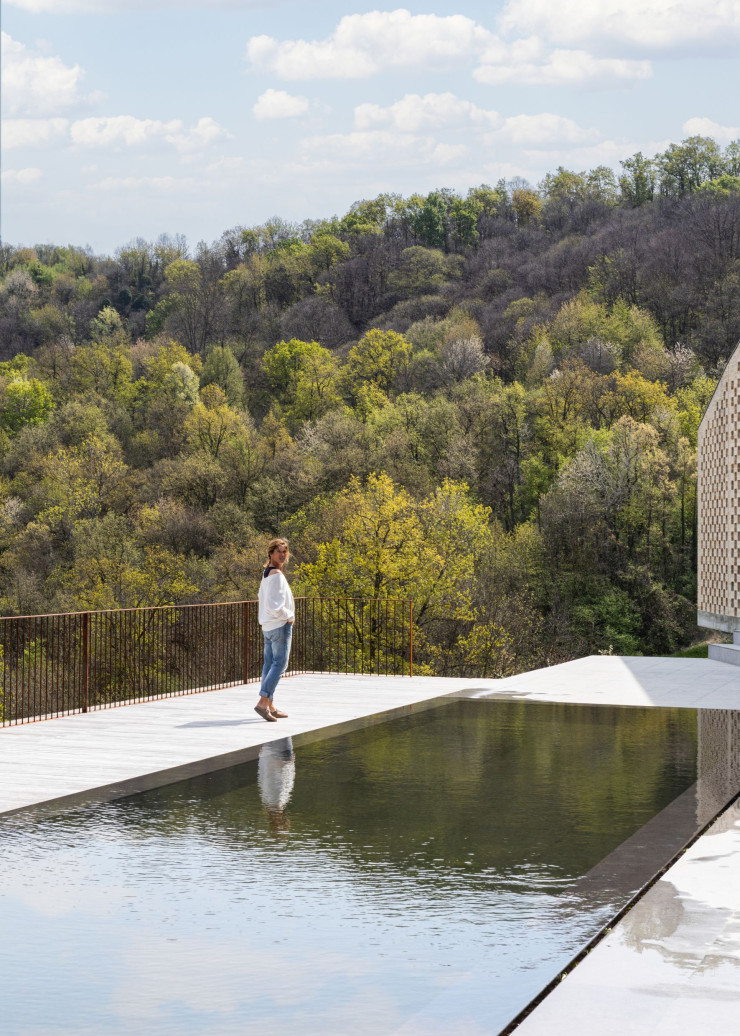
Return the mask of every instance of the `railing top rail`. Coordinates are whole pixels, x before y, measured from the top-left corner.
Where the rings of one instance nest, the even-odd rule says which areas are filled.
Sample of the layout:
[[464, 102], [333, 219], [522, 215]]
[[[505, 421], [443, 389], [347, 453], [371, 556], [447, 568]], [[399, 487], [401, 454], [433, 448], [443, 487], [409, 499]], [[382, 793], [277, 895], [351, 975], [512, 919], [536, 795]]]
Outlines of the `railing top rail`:
[[[182, 604], [95, 610], [85, 609], [60, 613], [54, 612], [25, 615], [0, 615], [0, 622], [27, 619], [44, 619], [78, 617], [89, 615], [112, 615], [132, 613], [159, 612], [177, 610], [215, 608], [248, 604], [258, 604], [257, 598], [234, 601], [206, 602], [187, 604]], [[300, 596], [295, 598], [296, 601], [315, 600], [319, 601], [388, 602], [410, 604], [414, 602], [410, 599], [386, 597], [351, 597], [334, 595], [325, 597], [317, 596]]]
[[295, 600], [331, 600], [354, 601], [372, 602], [413, 603], [412, 599], [405, 598], [385, 597], [355, 597], [335, 595], [329, 596], [300, 596], [295, 598]]
[[212, 608], [249, 603], [257, 603], [256, 599], [245, 601], [206, 602], [191, 604], [182, 604], [111, 609], [104, 609], [96, 610], [84, 609], [62, 613], [54, 612], [31, 615], [20, 615], [0, 616], [0, 621], [6, 621], [16, 619], [34, 619], [63, 618], [88, 615], [107, 615], [128, 613], [169, 611], [179, 609]]

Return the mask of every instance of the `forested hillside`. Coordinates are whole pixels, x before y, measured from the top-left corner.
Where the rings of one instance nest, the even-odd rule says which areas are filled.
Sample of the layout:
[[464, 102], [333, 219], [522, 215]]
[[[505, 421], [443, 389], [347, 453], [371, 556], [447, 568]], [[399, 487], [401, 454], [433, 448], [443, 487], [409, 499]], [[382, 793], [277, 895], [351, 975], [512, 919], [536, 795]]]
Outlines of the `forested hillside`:
[[10, 614], [254, 597], [265, 538], [279, 532], [292, 539], [294, 582], [299, 593], [414, 598], [419, 659], [431, 672], [499, 675], [589, 652], [660, 653], [676, 650], [694, 634], [696, 428], [723, 364], [740, 336], [740, 147], [692, 137], [650, 160], [636, 154], [617, 179], [606, 167], [579, 174], [559, 168], [535, 189], [521, 181], [405, 198], [389, 195], [357, 203], [341, 218], [290, 225], [276, 218], [259, 227], [236, 227], [190, 254], [183, 240], [134, 241], [109, 258], [75, 247], [2, 248], [0, 261], [0, 612]]

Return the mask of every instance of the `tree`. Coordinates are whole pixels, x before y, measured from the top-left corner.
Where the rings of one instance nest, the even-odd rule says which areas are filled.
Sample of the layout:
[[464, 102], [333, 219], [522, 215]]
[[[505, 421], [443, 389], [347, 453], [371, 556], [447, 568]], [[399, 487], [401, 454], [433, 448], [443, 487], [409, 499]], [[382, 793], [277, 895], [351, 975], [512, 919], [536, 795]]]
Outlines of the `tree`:
[[479, 335], [474, 334], [469, 337], [456, 338], [446, 343], [442, 351], [442, 369], [447, 379], [454, 382], [463, 380], [481, 373], [485, 370], [489, 362], [484, 352], [482, 340]]
[[474, 245], [479, 241], [478, 222], [479, 218], [485, 210], [485, 202], [470, 191], [466, 199], [455, 198], [450, 207], [449, 218], [451, 233], [454, 244], [458, 249]]
[[208, 353], [200, 377], [200, 388], [202, 389], [209, 385], [214, 384], [221, 388], [229, 405], [238, 407], [244, 402], [244, 382], [241, 369], [231, 349], [225, 346], [212, 346]]
[[362, 384], [372, 384], [383, 392], [389, 392], [400, 369], [407, 364], [412, 350], [409, 342], [399, 333], [392, 331], [382, 331], [374, 327], [362, 337], [357, 345], [350, 350], [343, 372], [345, 386], [350, 396], [355, 396]]
[[389, 277], [389, 288], [406, 297], [420, 296], [435, 293], [451, 276], [452, 271], [442, 252], [435, 249], [418, 246], [413, 246], [402, 250], [398, 266]]
[[532, 189], [522, 187], [514, 190], [511, 196], [511, 203], [518, 225], [523, 227], [538, 224], [542, 210], [542, 201]]
[[114, 340], [125, 341], [126, 336], [120, 315], [111, 305], [102, 308], [90, 323], [90, 331], [92, 340], [96, 342], [106, 342]]
[[639, 207], [652, 201], [655, 194], [657, 179], [656, 165], [654, 161], [644, 157], [640, 151], [630, 158], [624, 160], [620, 163], [623, 169], [623, 173], [619, 180], [619, 186], [622, 197], [627, 204], [633, 207]]
[[662, 155], [657, 156], [656, 160], [660, 173], [660, 193], [666, 197], [677, 198], [697, 190], [704, 182], [713, 180], [724, 172], [724, 160], [719, 146], [710, 137], [692, 136], [677, 144], [671, 144]]
[[441, 248], [448, 251], [447, 204], [448, 200], [441, 191], [433, 191], [425, 198], [420, 198], [415, 202], [411, 216], [411, 227], [414, 234], [425, 246], [432, 248]]
[[192, 450], [202, 452], [217, 460], [223, 447], [237, 438], [244, 429], [244, 425], [239, 413], [227, 404], [225, 394], [216, 384], [210, 384], [201, 391], [201, 401], [194, 406], [187, 417], [185, 425], [185, 434]]
[[60, 588], [60, 599], [71, 609], [95, 610], [99, 609], [159, 607], [183, 602], [190, 599], [197, 589], [189, 578], [183, 559], [166, 549], [158, 546], [137, 546], [126, 523], [120, 516], [109, 515], [100, 519], [80, 522], [75, 529], [73, 539], [74, 561]]
[[344, 232], [358, 235], [363, 234], [377, 234], [383, 229], [389, 214], [397, 200], [396, 196], [389, 194], [381, 194], [374, 200], [363, 200], [353, 203], [349, 211], [339, 222], [339, 228]]
[[0, 428], [10, 435], [15, 435], [25, 426], [43, 424], [49, 417], [54, 407], [53, 397], [47, 385], [35, 378], [30, 379], [14, 377], [5, 385], [0, 403]]
[[339, 376], [339, 366], [334, 356], [317, 342], [304, 342], [297, 338], [289, 341], [280, 341], [263, 356], [263, 366], [275, 395], [284, 407], [286, 415], [295, 423], [318, 418], [341, 402], [338, 392]]
[[124, 512], [130, 507], [135, 483], [123, 459], [120, 445], [110, 434], [102, 436], [92, 434], [77, 445], [60, 448], [43, 459], [39, 497], [44, 504], [37, 519], [66, 537], [80, 520], [104, 517], [108, 512]]
[[204, 272], [201, 263], [188, 259], [175, 259], [166, 268], [165, 322], [175, 335], [181, 338], [186, 348], [193, 353], [203, 355], [216, 334], [217, 323], [220, 316], [221, 288], [220, 279], [215, 278], [211, 271]]
[[323, 231], [317, 234], [311, 239], [309, 251], [310, 261], [316, 273], [329, 270], [336, 265], [350, 258], [351, 251], [349, 245], [334, 234]]
[[131, 404], [134, 394], [132, 378], [133, 367], [126, 348], [120, 344], [99, 342], [86, 346], [78, 346], [69, 356], [69, 388], [74, 392], [81, 394], [94, 393], [103, 398], [127, 406]]
[[338, 391], [339, 381], [339, 366], [336, 360], [327, 349], [319, 348], [308, 352], [305, 356], [295, 389], [295, 399], [287, 414], [295, 421], [314, 421], [341, 404], [341, 398]]

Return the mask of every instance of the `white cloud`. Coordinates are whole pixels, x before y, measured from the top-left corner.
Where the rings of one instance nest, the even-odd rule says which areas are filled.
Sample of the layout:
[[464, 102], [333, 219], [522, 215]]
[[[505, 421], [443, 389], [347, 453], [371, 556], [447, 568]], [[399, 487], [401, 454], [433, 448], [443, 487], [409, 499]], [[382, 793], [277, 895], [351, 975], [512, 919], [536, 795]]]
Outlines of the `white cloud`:
[[93, 117], [75, 121], [70, 128], [70, 138], [74, 144], [85, 147], [136, 146], [156, 138], [171, 137], [182, 130], [182, 124], [178, 119], [167, 123], [156, 120], [136, 118], [132, 116], [115, 116], [113, 117]]
[[468, 101], [459, 99], [454, 93], [430, 93], [423, 96], [416, 94], [408, 94], [386, 108], [369, 102], [355, 107], [355, 125], [358, 130], [367, 130], [379, 125], [389, 124], [398, 130], [412, 133], [427, 127], [453, 126], [458, 127], [469, 125], [496, 126], [502, 121], [497, 112], [483, 109]]
[[[413, 134], [426, 128], [470, 128], [483, 131], [482, 138], [486, 143], [504, 143], [517, 147], [556, 145], [592, 144], [600, 139], [600, 132], [593, 128], [584, 128], [572, 119], [548, 112], [531, 115], [524, 114], [504, 118], [495, 111], [483, 109], [450, 93], [425, 95], [409, 94], [387, 107], [366, 103], [355, 108], [355, 124], [357, 132], [345, 136], [317, 137], [314, 141], [342, 142], [340, 147], [371, 151], [376, 145], [382, 149], [390, 146], [391, 140], [396, 141], [405, 151], [413, 141], [428, 149], [429, 138], [414, 137]], [[396, 133], [378, 131], [372, 132], [377, 126], [389, 125]]]
[[407, 9], [343, 16], [332, 35], [322, 40], [279, 40], [266, 35], [252, 37], [247, 43], [247, 56], [256, 68], [267, 70], [286, 79], [365, 78], [386, 70], [445, 68], [457, 63], [479, 64], [473, 74], [479, 82], [494, 85], [510, 83], [583, 85], [587, 83], [620, 84], [650, 77], [653, 69], [648, 61], [596, 57], [582, 49], [554, 49], [537, 35], [531, 35], [508, 42], [466, 16], [412, 15]]
[[22, 148], [42, 148], [56, 145], [68, 135], [69, 119], [59, 117], [46, 119], [32, 119], [24, 118], [3, 120], [2, 127], [2, 150], [10, 150]]
[[159, 9], [170, 10], [219, 8], [228, 10], [251, 9], [270, 6], [269, 0], [116, 0], [115, 5], [109, 0], [5, 0], [5, 4], [36, 14], [48, 13], [57, 15], [82, 13], [97, 14], [107, 14], [128, 11]]
[[192, 178], [179, 178], [171, 176], [164, 176], [160, 177], [108, 177], [90, 186], [95, 190], [109, 193], [139, 191], [162, 193], [169, 195], [174, 192], [181, 193], [190, 193], [200, 189], [199, 183]]
[[61, 142], [84, 148], [107, 148], [120, 150], [125, 147], [134, 147], [157, 142], [169, 144], [183, 154], [202, 153], [216, 141], [230, 137], [229, 133], [212, 118], [202, 118], [188, 130], [180, 120], [165, 122], [149, 119], [139, 119], [133, 116], [114, 116], [110, 117], [91, 117], [73, 121], [63, 118], [37, 119], [12, 119], [3, 121], [3, 149], [58, 147]]
[[432, 138], [385, 130], [319, 136], [304, 139], [300, 145], [300, 164], [335, 170], [340, 167], [370, 166], [374, 168], [385, 166], [389, 168], [405, 165], [453, 164], [469, 152], [465, 145], [453, 145], [438, 142]]
[[727, 144], [740, 138], [740, 126], [724, 126], [708, 118], [695, 117], [688, 120], [682, 126], [683, 132], [688, 136], [701, 136], [710, 137], [721, 144]]
[[241, 172], [245, 166], [244, 157], [222, 157], [206, 166], [205, 172], [210, 175], [219, 176], [236, 174]]
[[505, 32], [538, 34], [555, 43], [571, 44], [595, 41], [659, 48], [708, 43], [726, 45], [740, 40], [740, 4], [735, 0], [588, 0], [559, 0], [558, 4], [550, 0], [509, 0], [500, 24]]
[[625, 83], [652, 77], [652, 67], [650, 62], [612, 58], [598, 58], [583, 50], [561, 49], [549, 50], [538, 37], [527, 37], [507, 45], [497, 40], [482, 57], [480, 66], [474, 70], [473, 77], [479, 82], [492, 85], [515, 83], [535, 85], [584, 85]]
[[440, 143], [435, 146], [431, 154], [431, 159], [432, 163], [446, 166], [456, 164], [466, 158], [470, 150], [466, 145], [453, 145], [444, 143]]
[[282, 90], [268, 89], [258, 98], [252, 109], [256, 119], [263, 120], [289, 118], [299, 116], [306, 113], [309, 109], [309, 102], [307, 98], [300, 96], [293, 96]]
[[2, 173], [2, 181], [3, 185], [24, 186], [30, 185], [35, 183], [42, 178], [43, 174], [41, 170], [37, 168], [30, 167], [16, 170], [7, 170]]
[[555, 166], [561, 165], [571, 169], [590, 169], [602, 165], [614, 168], [618, 166], [620, 161], [634, 154], [640, 147], [634, 142], [620, 142], [608, 139], [588, 146], [565, 148], [531, 149], [522, 152], [524, 159], [539, 170], [539, 175], [554, 171]]
[[184, 132], [180, 130], [173, 133], [165, 134], [165, 140], [175, 146], [178, 151], [186, 153], [202, 152], [219, 140], [232, 139], [232, 135], [221, 126], [212, 117], [202, 117], [191, 129]]
[[201, 118], [195, 126], [186, 130], [181, 120], [165, 122], [149, 119], [139, 119], [133, 116], [114, 116], [110, 117], [93, 117], [73, 122], [70, 127], [70, 138], [73, 144], [82, 147], [135, 147], [154, 141], [163, 141], [173, 146], [180, 152], [202, 151], [216, 141], [230, 136], [213, 118]]
[[600, 133], [594, 129], [584, 129], [571, 119], [551, 113], [542, 113], [535, 115], [519, 115], [506, 118], [498, 130], [488, 136], [488, 141], [503, 141], [516, 147], [539, 146], [551, 144], [557, 145], [594, 143], [600, 139]]
[[384, 69], [434, 68], [445, 67], [480, 54], [494, 38], [490, 32], [466, 16], [413, 15], [405, 8], [392, 11], [374, 11], [346, 16], [341, 19], [332, 35], [321, 41], [296, 40], [280, 41], [266, 35], [252, 37], [247, 44], [247, 57], [256, 67], [266, 69], [287, 79], [344, 78], [361, 78], [370, 76]]
[[2, 90], [4, 110], [10, 115], [51, 115], [64, 110], [80, 102], [79, 86], [84, 72], [79, 65], [68, 66], [58, 57], [45, 56], [33, 51], [4, 32], [2, 36]]

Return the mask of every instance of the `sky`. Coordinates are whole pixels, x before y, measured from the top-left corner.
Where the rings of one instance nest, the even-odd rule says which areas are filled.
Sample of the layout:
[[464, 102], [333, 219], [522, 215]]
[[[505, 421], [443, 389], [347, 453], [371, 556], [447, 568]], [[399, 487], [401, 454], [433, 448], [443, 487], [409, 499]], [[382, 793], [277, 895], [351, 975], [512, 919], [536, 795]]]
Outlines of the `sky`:
[[342, 215], [355, 201], [388, 191], [406, 195], [445, 186], [462, 193], [479, 184], [522, 177], [534, 185], [559, 166], [580, 171], [604, 164], [619, 171], [621, 160], [639, 151], [649, 156], [697, 132], [725, 144], [740, 136], [739, 0], [406, 0], [404, 6], [330, 0], [2, 0], [2, 238], [13, 245], [74, 244], [107, 255], [138, 237], [153, 241], [162, 233], [185, 235], [191, 248], [236, 226], [255, 226], [276, 215], [293, 222]]

